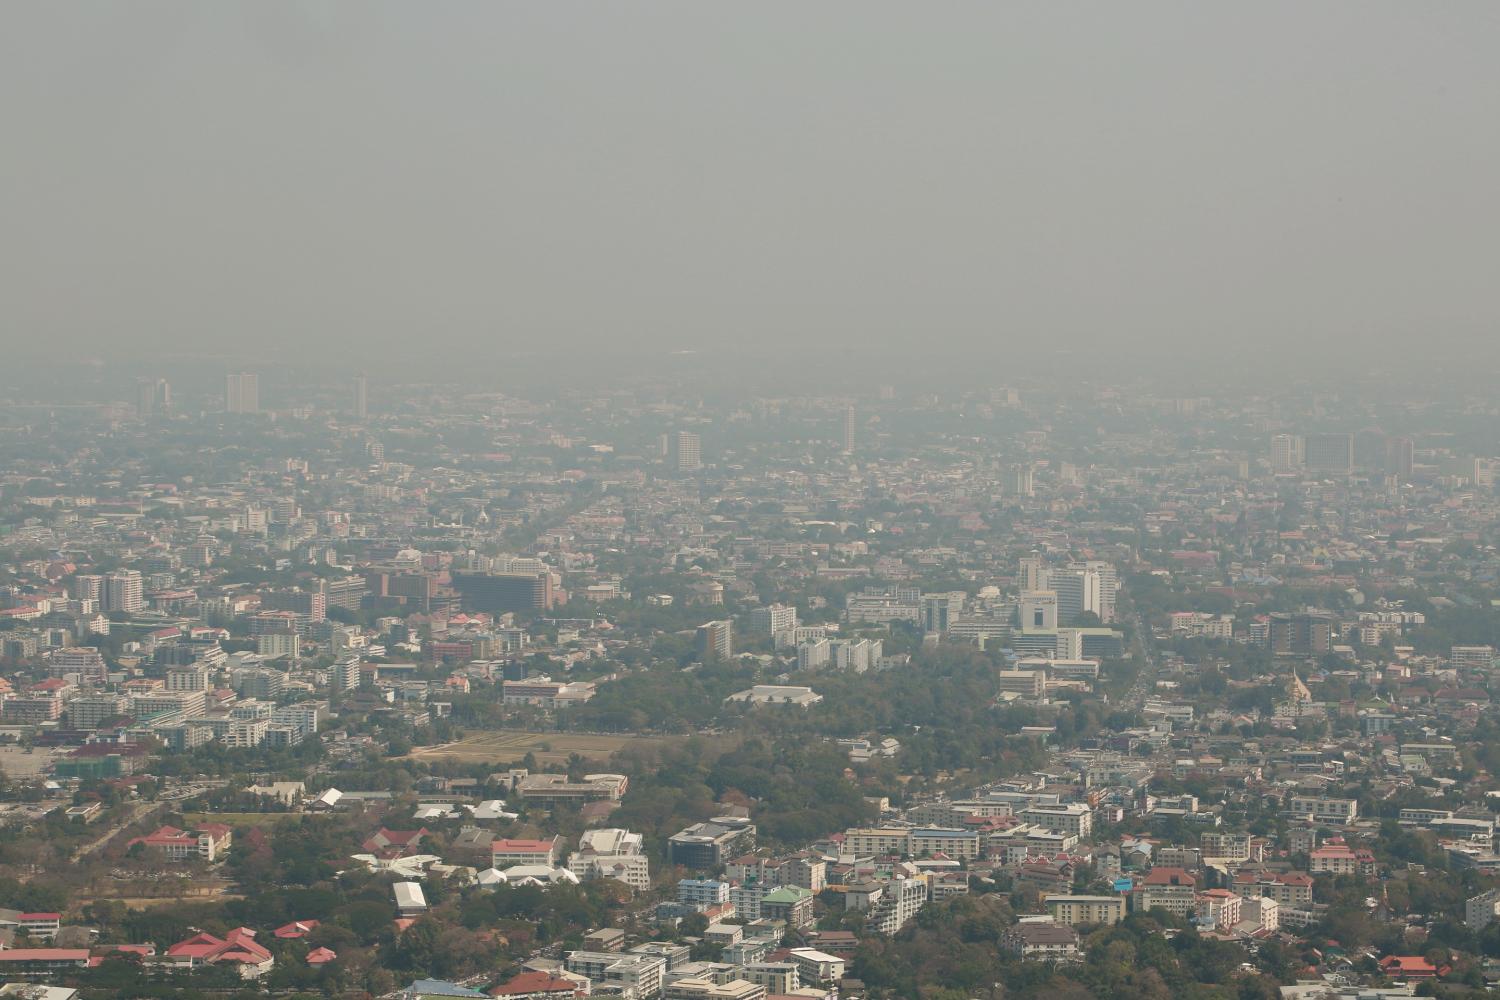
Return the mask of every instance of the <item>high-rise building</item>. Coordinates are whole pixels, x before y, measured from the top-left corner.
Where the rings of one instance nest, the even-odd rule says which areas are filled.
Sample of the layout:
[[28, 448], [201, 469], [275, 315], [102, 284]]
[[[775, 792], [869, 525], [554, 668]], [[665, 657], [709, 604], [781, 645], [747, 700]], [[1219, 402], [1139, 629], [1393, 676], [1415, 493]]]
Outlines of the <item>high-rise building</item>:
[[1058, 625], [1058, 595], [1050, 590], [1022, 592], [1019, 605], [1019, 616], [1020, 624], [1023, 629], [1056, 629]]
[[537, 573], [519, 572], [486, 574], [476, 573], [455, 573], [452, 577], [454, 586], [462, 596], [464, 606], [468, 610], [499, 614], [510, 612], [544, 611], [552, 608], [554, 598], [551, 573], [545, 571]]
[[85, 574], [78, 574], [72, 580], [71, 590], [74, 598], [81, 601], [92, 601], [99, 605], [103, 604], [104, 580], [103, 575]]
[[1311, 470], [1339, 473], [1347, 473], [1352, 471], [1354, 466], [1354, 435], [1349, 433], [1320, 433], [1305, 436], [1304, 441], [1303, 457], [1306, 467]]
[[260, 411], [258, 388], [258, 375], [254, 373], [231, 373], [226, 376], [225, 403], [225, 412], [233, 414], [254, 414]]
[[136, 408], [138, 417], [144, 420], [165, 412], [171, 407], [171, 393], [169, 383], [164, 379], [156, 379], [142, 379], [137, 381], [137, 399]]
[[1056, 594], [1057, 617], [1062, 623], [1072, 624], [1082, 613], [1089, 612], [1103, 619], [1101, 612], [1102, 600], [1101, 596], [1102, 582], [1098, 573], [1090, 569], [1079, 567], [1069, 567], [1068, 569], [1052, 571], [1048, 575], [1050, 589]]
[[726, 620], [712, 621], [700, 626], [697, 631], [697, 643], [700, 654], [705, 658], [714, 657], [721, 659], [729, 659], [733, 654], [732, 621]]
[[1116, 618], [1115, 605], [1119, 587], [1119, 578], [1115, 566], [1110, 562], [1099, 560], [1089, 560], [1084, 562], [1071, 564], [1070, 569], [1082, 569], [1097, 574], [1100, 582], [1099, 597], [1099, 605], [1095, 612], [1103, 623], [1113, 623]]
[[1311, 613], [1274, 613], [1270, 615], [1269, 641], [1274, 655], [1320, 654], [1329, 652], [1333, 633], [1332, 619], [1328, 615]]
[[1407, 480], [1412, 476], [1414, 464], [1414, 440], [1408, 436], [1395, 436], [1387, 439], [1384, 472]]
[[843, 453], [852, 455], [855, 446], [856, 410], [851, 403], [845, 408], [843, 420]]
[[962, 590], [948, 593], [925, 594], [922, 599], [922, 624], [924, 632], [941, 634], [946, 633], [952, 625], [958, 621], [967, 595]]
[[752, 634], [773, 638], [777, 633], [796, 629], [798, 620], [797, 609], [793, 606], [774, 604], [754, 609], [749, 613], [750, 630]]
[[104, 578], [102, 597], [102, 609], [107, 612], [137, 613], [145, 609], [142, 575], [138, 570], [125, 569], [110, 573]]
[[357, 689], [361, 683], [360, 659], [356, 654], [337, 659], [329, 668], [328, 675], [330, 693], [336, 695], [345, 693]]
[[1299, 436], [1290, 434], [1275, 434], [1270, 439], [1270, 457], [1272, 472], [1276, 474], [1291, 472], [1301, 467], [1303, 463], [1303, 440]]
[[368, 380], [365, 374], [361, 373], [354, 376], [353, 381], [353, 413], [356, 418], [362, 420], [366, 419], [368, 412]]
[[668, 465], [674, 471], [680, 473], [696, 471], [702, 469], [701, 440], [698, 434], [685, 431], [678, 431], [668, 437]]
[[1042, 590], [1047, 589], [1048, 579], [1048, 572], [1045, 560], [1039, 557], [1024, 557], [1019, 560], [1018, 581], [1018, 589], [1022, 591]]
[[1029, 497], [1034, 494], [1034, 472], [1029, 466], [1023, 466], [1012, 470], [1011, 479], [1011, 495]]

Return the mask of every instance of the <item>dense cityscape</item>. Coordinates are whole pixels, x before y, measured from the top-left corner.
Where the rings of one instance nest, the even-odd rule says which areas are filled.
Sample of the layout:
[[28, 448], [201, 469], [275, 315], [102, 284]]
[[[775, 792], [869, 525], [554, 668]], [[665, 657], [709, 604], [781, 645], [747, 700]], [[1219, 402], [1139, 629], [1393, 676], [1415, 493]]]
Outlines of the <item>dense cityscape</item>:
[[1337, 1000], [1479, 993], [1500, 979], [1500, 722], [1490, 696], [1500, 655], [1499, 407], [1488, 394], [1389, 385], [1178, 396], [1144, 381], [1040, 380], [945, 393], [889, 383], [837, 395], [781, 394], [656, 373], [592, 387], [527, 394], [351, 374], [300, 379], [259, 371], [133, 376], [74, 366], [67, 403], [45, 386], [12, 385], [0, 415], [0, 996], [624, 997], [633, 1000], [1160, 997]]

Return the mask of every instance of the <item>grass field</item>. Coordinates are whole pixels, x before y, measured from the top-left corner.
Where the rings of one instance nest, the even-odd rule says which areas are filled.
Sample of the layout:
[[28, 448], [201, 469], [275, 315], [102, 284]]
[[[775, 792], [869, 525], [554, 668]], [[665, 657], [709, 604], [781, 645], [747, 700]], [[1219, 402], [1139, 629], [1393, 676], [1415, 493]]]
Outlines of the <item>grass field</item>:
[[591, 761], [604, 762], [614, 753], [628, 746], [648, 746], [680, 741], [681, 737], [652, 737], [625, 735], [620, 736], [560, 733], [532, 733], [516, 731], [500, 731], [475, 734], [453, 743], [417, 748], [408, 756], [412, 759], [423, 760], [442, 759], [499, 765], [519, 763], [530, 751], [541, 764], [564, 764], [575, 753]]

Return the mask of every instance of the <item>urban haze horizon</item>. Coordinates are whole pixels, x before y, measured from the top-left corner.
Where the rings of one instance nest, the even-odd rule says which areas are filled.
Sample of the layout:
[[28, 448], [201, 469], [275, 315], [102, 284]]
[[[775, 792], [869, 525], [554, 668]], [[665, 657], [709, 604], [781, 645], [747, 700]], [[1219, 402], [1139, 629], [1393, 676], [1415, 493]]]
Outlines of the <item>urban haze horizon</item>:
[[149, 0], [120, 8], [20, 5], [0, 15], [0, 109], [11, 129], [0, 171], [8, 309], [0, 337], [11, 359], [295, 369], [328, 366], [407, 378], [586, 377], [730, 367], [725, 379], [800, 365], [825, 366], [827, 380], [1006, 381], [1061, 372], [1198, 377], [1204, 388], [1263, 377], [1354, 378], [1375, 369], [1491, 378], [1499, 366], [1500, 134], [1483, 126], [1500, 92], [1500, 9], [1485, 4], [1273, 3], [1241, 8], [1180, 4], [961, 7], [878, 3], [723, 7], [661, 2], [584, 11], [555, 5], [203, 4]]

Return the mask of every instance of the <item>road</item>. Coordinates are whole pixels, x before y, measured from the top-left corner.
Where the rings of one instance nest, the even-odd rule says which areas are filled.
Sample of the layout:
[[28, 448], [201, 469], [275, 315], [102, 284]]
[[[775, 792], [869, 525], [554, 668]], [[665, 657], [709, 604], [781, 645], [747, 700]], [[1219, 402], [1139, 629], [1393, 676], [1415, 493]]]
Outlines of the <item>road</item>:
[[1159, 667], [1153, 645], [1152, 632], [1138, 613], [1134, 618], [1135, 626], [1134, 655], [1139, 658], [1140, 666], [1136, 679], [1121, 702], [1122, 707], [1132, 710], [1139, 710], [1155, 688]]
[[94, 840], [80, 847], [74, 854], [72, 860], [75, 864], [87, 857], [102, 851], [107, 844], [129, 827], [166, 808], [169, 803], [163, 802], [140, 802], [132, 804], [128, 817]]
[[132, 804], [127, 818], [115, 824], [104, 834], [82, 846], [74, 853], [72, 861], [76, 863], [103, 850], [108, 843], [133, 824], [139, 823], [185, 799], [192, 798], [214, 788], [228, 783], [224, 780], [217, 779], [183, 784], [161, 792], [155, 802], [141, 801]]

